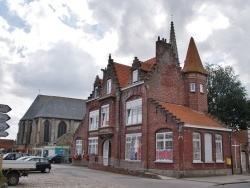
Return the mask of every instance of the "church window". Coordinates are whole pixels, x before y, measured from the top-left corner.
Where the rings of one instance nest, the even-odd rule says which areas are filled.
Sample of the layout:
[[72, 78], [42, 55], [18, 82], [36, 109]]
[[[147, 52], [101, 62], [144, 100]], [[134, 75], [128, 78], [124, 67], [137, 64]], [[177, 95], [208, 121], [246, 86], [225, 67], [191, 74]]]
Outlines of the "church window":
[[61, 121], [58, 126], [58, 138], [65, 134], [67, 130], [67, 126], [65, 122], [63, 121]]
[[51, 125], [50, 121], [46, 120], [44, 123], [44, 142], [50, 142], [50, 135], [51, 129]]

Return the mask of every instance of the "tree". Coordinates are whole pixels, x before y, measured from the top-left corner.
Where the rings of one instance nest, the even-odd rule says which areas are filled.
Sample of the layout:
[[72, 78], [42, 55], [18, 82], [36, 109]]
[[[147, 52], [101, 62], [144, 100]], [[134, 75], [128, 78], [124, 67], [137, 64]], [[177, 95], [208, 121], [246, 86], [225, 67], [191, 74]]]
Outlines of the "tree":
[[238, 129], [247, 129], [250, 125], [250, 102], [247, 98], [246, 90], [238, 79], [233, 70], [231, 66], [224, 67], [211, 65], [207, 64], [206, 67], [208, 74], [207, 78], [208, 96], [208, 113], [216, 117], [221, 121], [227, 125], [233, 128]]

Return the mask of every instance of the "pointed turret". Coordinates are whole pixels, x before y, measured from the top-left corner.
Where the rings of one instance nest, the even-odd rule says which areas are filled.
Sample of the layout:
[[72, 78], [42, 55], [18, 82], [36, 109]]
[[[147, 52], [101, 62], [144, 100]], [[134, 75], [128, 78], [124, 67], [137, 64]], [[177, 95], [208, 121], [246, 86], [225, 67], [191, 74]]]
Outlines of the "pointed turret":
[[173, 50], [175, 54], [175, 56], [178, 60], [179, 63], [178, 51], [177, 48], [176, 38], [175, 34], [174, 25], [173, 21], [171, 21], [170, 35], [170, 39], [169, 42], [172, 46]]
[[191, 37], [190, 42], [189, 44], [187, 53], [186, 58], [182, 72], [183, 71], [185, 73], [192, 72], [196, 72], [201, 73], [206, 75], [207, 73], [202, 64], [197, 48], [194, 41], [193, 37]]

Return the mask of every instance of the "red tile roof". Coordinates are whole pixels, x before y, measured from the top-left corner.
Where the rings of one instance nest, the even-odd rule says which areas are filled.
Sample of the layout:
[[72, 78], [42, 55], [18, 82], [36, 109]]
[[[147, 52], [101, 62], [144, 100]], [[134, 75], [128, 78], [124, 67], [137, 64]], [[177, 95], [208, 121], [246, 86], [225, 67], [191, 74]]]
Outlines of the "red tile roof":
[[156, 57], [152, 58], [144, 62], [141, 62], [141, 69], [146, 71], [150, 71], [152, 67], [156, 62], [156, 58], [154, 58]]
[[186, 58], [182, 72], [197, 72], [205, 74], [207, 74], [207, 73], [202, 64], [198, 51], [193, 38], [191, 36], [190, 42], [189, 44], [187, 53]]
[[248, 130], [243, 130], [239, 131], [233, 132], [233, 136], [240, 140], [242, 144], [243, 143], [245, 146], [248, 142]]
[[158, 102], [159, 104], [175, 116], [182, 122], [184, 122], [184, 124], [201, 126], [208, 127], [225, 128], [225, 127], [221, 125], [221, 124], [210, 117], [207, 114], [198, 112], [187, 107], [180, 105], [173, 104], [162, 102]]
[[129, 66], [117, 63], [114, 63], [115, 69], [118, 79], [118, 81], [120, 85], [121, 88], [122, 86], [122, 88], [127, 86], [129, 83], [131, 75], [131, 67]]

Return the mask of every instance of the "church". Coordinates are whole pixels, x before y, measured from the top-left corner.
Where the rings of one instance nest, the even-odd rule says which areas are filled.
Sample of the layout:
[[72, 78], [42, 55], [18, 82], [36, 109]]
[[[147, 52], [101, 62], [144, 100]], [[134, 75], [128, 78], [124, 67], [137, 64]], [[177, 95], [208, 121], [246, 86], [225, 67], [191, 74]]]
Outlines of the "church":
[[74, 158], [73, 163], [79, 165], [94, 165], [98, 168], [122, 169], [155, 173], [178, 178], [185, 177], [215, 175], [226, 175], [231, 173], [230, 168], [231, 153], [230, 148], [231, 130], [207, 114], [207, 88], [206, 83], [207, 73], [202, 64], [194, 39], [191, 37], [187, 50], [186, 57], [183, 68], [180, 65], [174, 26], [171, 21], [170, 32], [170, 40], [158, 37], [155, 46], [155, 57], [142, 62], [137, 56], [131, 63], [131, 67], [117, 62], [109, 55], [107, 67], [102, 69], [103, 75], [101, 79], [98, 75], [93, 84], [93, 90], [86, 102], [86, 115], [74, 135], [73, 152]]

